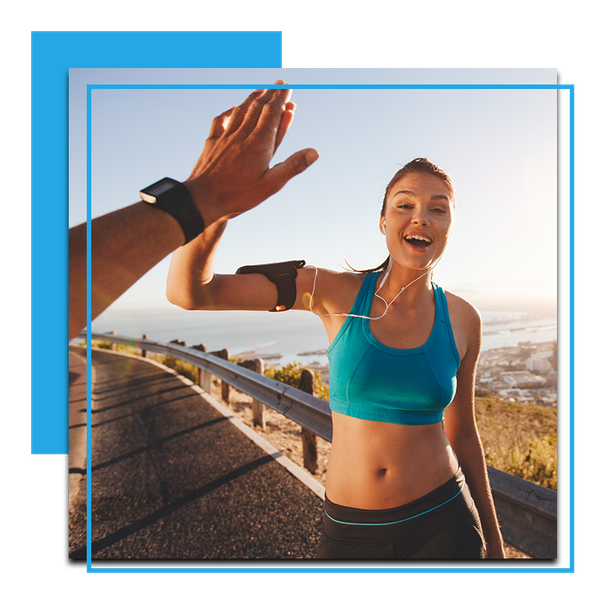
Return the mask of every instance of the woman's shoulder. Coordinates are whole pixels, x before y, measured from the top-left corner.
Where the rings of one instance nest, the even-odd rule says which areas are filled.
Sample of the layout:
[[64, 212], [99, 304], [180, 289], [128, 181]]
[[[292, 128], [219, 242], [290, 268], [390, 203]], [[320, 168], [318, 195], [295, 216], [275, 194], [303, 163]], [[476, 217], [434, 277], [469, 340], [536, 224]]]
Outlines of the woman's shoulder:
[[318, 307], [323, 308], [330, 312], [349, 311], [367, 274], [359, 272], [337, 271], [322, 268], [306, 267], [298, 272], [299, 287], [303, 289], [304, 294], [309, 293], [309, 300], [312, 296], [314, 310]]
[[348, 289], [360, 288], [367, 274], [362, 272], [340, 271], [336, 271], [329, 269], [318, 267], [308, 266], [298, 271], [298, 277], [304, 281], [312, 283], [315, 281], [318, 288], [338, 288], [339, 286], [340, 291]]
[[448, 307], [448, 311], [456, 343], [461, 359], [465, 356], [468, 350], [472, 349], [478, 353], [481, 340], [481, 315], [478, 309], [468, 301], [462, 297], [449, 291], [445, 291]]
[[467, 321], [471, 324], [478, 326], [481, 326], [481, 315], [478, 309], [472, 304], [464, 298], [450, 291], [444, 290], [446, 297], [450, 314], [454, 313], [462, 319]]

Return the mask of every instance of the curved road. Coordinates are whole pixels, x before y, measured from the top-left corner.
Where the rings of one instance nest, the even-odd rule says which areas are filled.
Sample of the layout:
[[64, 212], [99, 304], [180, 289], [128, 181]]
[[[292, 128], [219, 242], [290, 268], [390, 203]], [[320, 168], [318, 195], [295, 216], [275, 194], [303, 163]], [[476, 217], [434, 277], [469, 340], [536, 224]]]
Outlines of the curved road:
[[[314, 559], [320, 533], [322, 500], [237, 428], [193, 389], [175, 376], [149, 361], [102, 351], [93, 351], [94, 385], [92, 403], [92, 559]], [[70, 347], [70, 537], [70, 558], [85, 558], [85, 495], [87, 471], [81, 447], [85, 442], [85, 402], [81, 401], [82, 390], [85, 399], [85, 349]]]

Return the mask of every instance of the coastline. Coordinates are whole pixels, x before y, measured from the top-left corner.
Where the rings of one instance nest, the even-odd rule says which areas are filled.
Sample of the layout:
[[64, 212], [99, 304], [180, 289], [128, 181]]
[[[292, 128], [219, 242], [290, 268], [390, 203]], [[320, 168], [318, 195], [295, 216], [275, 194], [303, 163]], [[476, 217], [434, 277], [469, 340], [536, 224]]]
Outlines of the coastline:
[[[135, 313], [120, 317], [101, 316], [92, 323], [92, 331], [97, 332], [115, 331], [119, 335], [141, 338], [145, 333], [150, 340], [165, 343], [176, 339], [183, 340], [190, 346], [203, 343], [209, 352], [227, 348], [232, 356], [248, 358], [260, 357], [268, 363], [279, 367], [294, 361], [326, 372], [328, 365], [327, 353], [328, 341], [320, 320], [309, 313], [294, 311], [278, 314], [265, 312], [193, 312], [178, 311], [170, 314]], [[482, 311], [483, 324], [482, 351], [498, 348], [516, 347], [520, 342], [541, 343], [557, 340], [557, 320], [547, 316], [515, 311]]]

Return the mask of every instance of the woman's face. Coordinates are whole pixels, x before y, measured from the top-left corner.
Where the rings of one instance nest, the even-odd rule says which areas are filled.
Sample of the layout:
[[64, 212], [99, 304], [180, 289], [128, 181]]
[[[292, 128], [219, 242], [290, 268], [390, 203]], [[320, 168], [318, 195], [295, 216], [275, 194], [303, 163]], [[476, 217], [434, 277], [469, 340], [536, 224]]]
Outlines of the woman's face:
[[414, 172], [403, 176], [390, 190], [387, 197], [385, 215], [380, 218], [380, 230], [386, 237], [387, 246], [393, 261], [408, 268], [420, 270], [432, 268], [443, 253], [450, 238], [453, 220], [454, 204], [452, 191], [446, 183], [438, 177], [430, 174]]

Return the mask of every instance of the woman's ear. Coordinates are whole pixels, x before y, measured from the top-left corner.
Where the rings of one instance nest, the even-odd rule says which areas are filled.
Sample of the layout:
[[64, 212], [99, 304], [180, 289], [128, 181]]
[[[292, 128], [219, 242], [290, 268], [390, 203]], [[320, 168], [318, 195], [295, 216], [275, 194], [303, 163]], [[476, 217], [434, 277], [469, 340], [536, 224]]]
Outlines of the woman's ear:
[[380, 229], [381, 233], [385, 235], [386, 231], [386, 224], [385, 219], [386, 218], [382, 217], [380, 219]]

